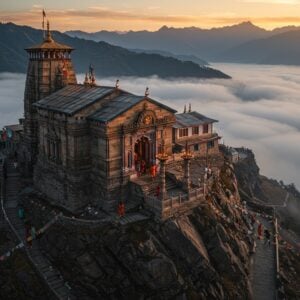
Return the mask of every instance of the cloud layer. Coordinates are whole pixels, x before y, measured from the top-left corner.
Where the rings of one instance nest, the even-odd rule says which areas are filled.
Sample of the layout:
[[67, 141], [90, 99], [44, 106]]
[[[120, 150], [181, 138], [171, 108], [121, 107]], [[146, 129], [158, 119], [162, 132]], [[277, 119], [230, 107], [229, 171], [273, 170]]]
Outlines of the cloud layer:
[[[144, 94], [147, 85], [150, 89], [150, 96], [176, 109], [181, 112], [185, 104], [191, 103], [193, 109], [219, 120], [217, 128], [226, 144], [237, 146], [244, 146], [254, 150], [262, 173], [270, 177], [283, 180], [288, 183], [294, 182], [300, 188], [300, 101], [299, 87], [300, 83], [300, 68], [296, 67], [240, 65], [236, 64], [224, 64], [215, 66], [233, 77], [233, 80], [181, 80], [171, 81], [154, 78], [119, 78], [121, 88], [138, 94]], [[23, 98], [25, 75], [0, 74], [0, 126], [15, 122], [23, 113]], [[114, 85], [116, 78], [98, 79], [98, 85]], [[79, 81], [83, 81], [83, 75], [78, 76]]]

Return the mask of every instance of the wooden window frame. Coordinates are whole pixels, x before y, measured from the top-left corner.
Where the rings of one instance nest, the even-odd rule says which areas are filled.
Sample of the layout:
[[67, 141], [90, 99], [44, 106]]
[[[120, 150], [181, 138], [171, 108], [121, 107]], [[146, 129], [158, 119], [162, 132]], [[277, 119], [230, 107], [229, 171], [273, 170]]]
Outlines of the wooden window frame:
[[199, 126], [195, 126], [193, 127], [192, 128], [192, 135], [199, 135]]

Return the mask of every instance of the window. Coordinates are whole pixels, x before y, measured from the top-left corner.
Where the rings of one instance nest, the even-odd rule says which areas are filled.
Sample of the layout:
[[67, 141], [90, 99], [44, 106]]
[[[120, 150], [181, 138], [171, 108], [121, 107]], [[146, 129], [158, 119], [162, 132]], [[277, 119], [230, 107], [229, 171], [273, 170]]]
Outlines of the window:
[[207, 144], [207, 148], [209, 149], [214, 148], [214, 141], [209, 141]]
[[194, 151], [199, 151], [199, 144], [195, 144], [194, 147]]
[[204, 124], [203, 127], [203, 134], [208, 133], [209, 128], [209, 124]]
[[195, 135], [199, 135], [199, 127], [197, 126], [195, 127], [193, 127], [192, 130], [192, 134]]
[[179, 131], [179, 137], [183, 137], [188, 136], [188, 128], [180, 128]]
[[160, 139], [164, 137], [164, 131], [163, 130], [159, 130], [157, 133], [157, 138]]
[[48, 139], [47, 142], [47, 150], [48, 158], [51, 160], [58, 162], [60, 162], [62, 153], [61, 152], [61, 142], [57, 140], [53, 141], [55, 140]]
[[132, 168], [132, 152], [130, 151], [128, 151], [128, 163], [127, 167], [130, 168]]

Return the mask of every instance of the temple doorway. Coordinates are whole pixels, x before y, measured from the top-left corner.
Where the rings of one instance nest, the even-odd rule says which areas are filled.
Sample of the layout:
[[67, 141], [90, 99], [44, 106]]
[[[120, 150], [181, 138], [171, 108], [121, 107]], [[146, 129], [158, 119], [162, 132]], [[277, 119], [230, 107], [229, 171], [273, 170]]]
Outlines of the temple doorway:
[[153, 148], [153, 143], [147, 137], [143, 136], [137, 140], [134, 146], [134, 156], [135, 168], [139, 173], [144, 174], [145, 174], [153, 162], [153, 155], [154, 157]]

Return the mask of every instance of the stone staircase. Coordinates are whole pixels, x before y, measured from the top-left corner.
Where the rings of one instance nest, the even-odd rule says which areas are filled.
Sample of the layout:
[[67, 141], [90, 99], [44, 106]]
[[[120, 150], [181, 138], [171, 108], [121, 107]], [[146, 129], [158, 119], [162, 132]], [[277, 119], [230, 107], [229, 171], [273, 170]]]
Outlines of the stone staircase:
[[[256, 240], [256, 250], [254, 255], [252, 276], [253, 298], [256, 300], [272, 300], [276, 299], [276, 294], [275, 292], [276, 288], [275, 275], [276, 277], [275, 260], [275, 247], [272, 241], [270, 246], [266, 244], [264, 240]], [[272, 233], [272, 227], [270, 223], [264, 217], [259, 217], [259, 221], [263, 224], [264, 228], [268, 228]], [[255, 228], [257, 231], [257, 224]]]
[[20, 185], [20, 175], [13, 165], [11, 161], [8, 161], [7, 172], [8, 176], [7, 177], [5, 188], [4, 203], [4, 211], [8, 218], [10, 227], [15, 234], [19, 241], [25, 243], [25, 250], [28, 257], [32, 264], [36, 269], [38, 273], [44, 280], [57, 299], [64, 299], [68, 300], [77, 298], [72, 293], [69, 287], [62, 277], [59, 271], [54, 268], [51, 263], [43, 254], [39, 246], [39, 241], [34, 240], [31, 248], [26, 245], [25, 238], [25, 226], [22, 220], [18, 219], [18, 193]]
[[[145, 175], [131, 180], [131, 184], [135, 186], [133, 190], [138, 191], [144, 195], [148, 195], [153, 196], [155, 195], [157, 186], [160, 184], [160, 180], [158, 175], [154, 180], [150, 177], [151, 176]], [[166, 187], [167, 191], [176, 188], [177, 186], [175, 182], [166, 176]]]
[[119, 224], [124, 226], [125, 225], [142, 221], [148, 220], [149, 218], [149, 216], [144, 215], [140, 213], [130, 213], [128, 214], [124, 214], [126, 215], [120, 218], [119, 218], [118, 222]]

